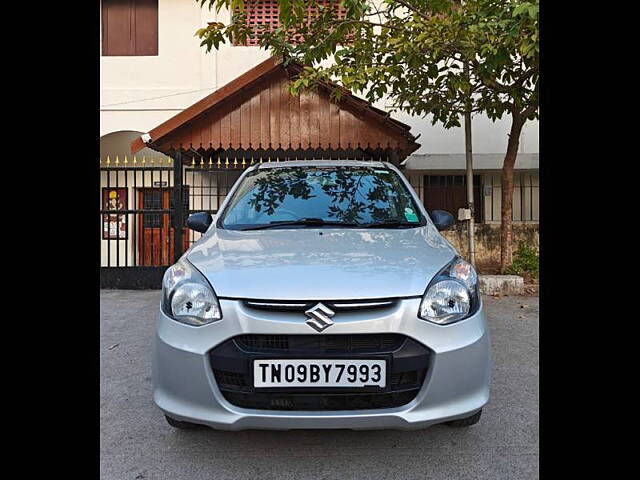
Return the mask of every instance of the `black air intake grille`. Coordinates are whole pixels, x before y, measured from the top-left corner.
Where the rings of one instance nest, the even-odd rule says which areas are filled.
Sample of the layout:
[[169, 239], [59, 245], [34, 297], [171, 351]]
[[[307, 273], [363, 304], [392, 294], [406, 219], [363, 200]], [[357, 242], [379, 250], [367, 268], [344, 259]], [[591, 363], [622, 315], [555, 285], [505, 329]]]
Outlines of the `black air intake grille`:
[[[308, 411], [392, 408], [407, 404], [415, 398], [427, 377], [432, 353], [427, 347], [405, 336], [397, 334], [356, 334], [352, 335], [241, 335], [222, 343], [210, 352], [210, 361], [218, 387], [227, 401], [237, 406], [250, 409]], [[293, 358], [384, 359], [387, 363], [387, 384], [385, 388], [371, 387], [352, 388], [346, 387], [307, 388], [293, 387], [283, 387], [267, 389], [253, 388], [253, 360], [261, 358], [282, 359]]]
[[[214, 374], [218, 383], [220, 388], [231, 389], [237, 388], [245, 391], [253, 390], [251, 382], [251, 378], [248, 374], [230, 372], [214, 369]], [[427, 369], [421, 370], [395, 373], [391, 375], [390, 387], [394, 389], [409, 389], [419, 387], [424, 379], [424, 375]]]
[[242, 335], [234, 338], [240, 348], [246, 351], [256, 352], [277, 350], [282, 351], [297, 350], [309, 353], [353, 353], [374, 351], [379, 352], [391, 352], [400, 348], [405, 339], [403, 335], [393, 334], [355, 334], [351, 335]]

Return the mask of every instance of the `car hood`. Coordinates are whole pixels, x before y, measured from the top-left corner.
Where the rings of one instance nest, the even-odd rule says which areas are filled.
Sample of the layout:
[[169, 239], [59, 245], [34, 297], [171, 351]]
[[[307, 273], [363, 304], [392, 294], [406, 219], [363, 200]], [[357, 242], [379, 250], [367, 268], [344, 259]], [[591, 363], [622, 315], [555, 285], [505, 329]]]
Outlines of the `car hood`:
[[285, 300], [331, 300], [418, 296], [423, 294], [429, 282], [457, 253], [431, 224], [423, 227], [406, 229], [354, 229], [312, 228], [245, 231], [214, 229], [201, 238], [186, 254], [187, 259], [206, 276], [219, 297]]

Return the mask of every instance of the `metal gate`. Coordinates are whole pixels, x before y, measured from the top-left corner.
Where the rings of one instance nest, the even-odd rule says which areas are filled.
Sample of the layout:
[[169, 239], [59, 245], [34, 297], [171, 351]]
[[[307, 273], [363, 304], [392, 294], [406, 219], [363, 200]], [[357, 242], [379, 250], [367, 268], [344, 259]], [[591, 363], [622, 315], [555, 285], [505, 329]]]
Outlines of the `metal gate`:
[[192, 157], [183, 158], [181, 153], [177, 152], [174, 159], [166, 156], [135, 158], [105, 158], [100, 160], [101, 288], [129, 288], [133, 289], [160, 288], [163, 272], [180, 257], [189, 246], [200, 238], [201, 234], [186, 228], [186, 219], [191, 213], [205, 211], [214, 215], [235, 182], [249, 163], [216, 158]]

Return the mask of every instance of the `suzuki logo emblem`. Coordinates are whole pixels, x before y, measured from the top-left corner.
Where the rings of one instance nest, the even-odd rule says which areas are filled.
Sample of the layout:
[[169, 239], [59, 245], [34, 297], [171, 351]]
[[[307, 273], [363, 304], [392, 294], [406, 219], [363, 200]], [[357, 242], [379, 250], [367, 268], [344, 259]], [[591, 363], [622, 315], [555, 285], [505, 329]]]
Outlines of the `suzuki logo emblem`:
[[305, 323], [318, 332], [321, 332], [335, 323], [329, 318], [335, 316], [335, 313], [322, 303], [319, 303], [304, 312], [310, 318]]

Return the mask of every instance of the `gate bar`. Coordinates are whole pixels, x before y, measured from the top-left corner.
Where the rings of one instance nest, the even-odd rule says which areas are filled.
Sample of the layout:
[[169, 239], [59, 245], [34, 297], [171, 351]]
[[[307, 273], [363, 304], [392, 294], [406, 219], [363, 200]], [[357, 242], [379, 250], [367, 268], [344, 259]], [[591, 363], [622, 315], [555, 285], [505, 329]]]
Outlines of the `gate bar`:
[[183, 252], [183, 227], [184, 223], [183, 198], [183, 175], [182, 150], [178, 148], [173, 155], [174, 179], [173, 202], [174, 204], [172, 220], [174, 231], [174, 256], [170, 263], [172, 263], [182, 256]]

